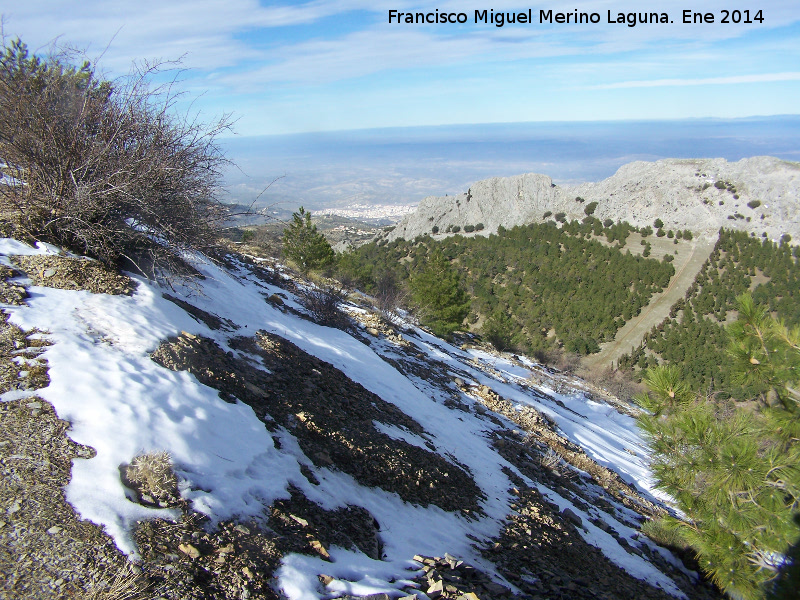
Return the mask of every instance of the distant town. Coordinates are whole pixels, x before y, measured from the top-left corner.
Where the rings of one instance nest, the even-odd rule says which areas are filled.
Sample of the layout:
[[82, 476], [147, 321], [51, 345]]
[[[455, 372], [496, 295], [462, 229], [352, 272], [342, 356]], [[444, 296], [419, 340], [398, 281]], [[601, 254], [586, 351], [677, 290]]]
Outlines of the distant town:
[[393, 223], [416, 210], [416, 205], [399, 205], [395, 204], [389, 205], [352, 204], [342, 208], [327, 208], [314, 211], [314, 216], [338, 216], [378, 224]]

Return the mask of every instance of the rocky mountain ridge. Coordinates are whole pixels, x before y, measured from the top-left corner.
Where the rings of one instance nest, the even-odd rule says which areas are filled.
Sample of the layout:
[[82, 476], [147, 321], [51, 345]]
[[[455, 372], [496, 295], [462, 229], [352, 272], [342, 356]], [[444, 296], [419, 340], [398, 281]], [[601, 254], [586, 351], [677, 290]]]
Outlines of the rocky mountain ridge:
[[800, 164], [766, 156], [760, 156], [729, 163], [724, 159], [669, 159], [652, 162], [637, 161], [622, 166], [613, 176], [599, 182], [558, 186], [546, 175], [531, 173], [479, 181], [461, 195], [423, 198], [415, 212], [403, 219], [392, 231], [381, 235], [389, 241], [400, 238], [412, 239], [420, 235], [447, 236], [454, 228], [477, 227], [475, 235], [495, 233], [500, 226], [507, 228], [552, 219], [555, 214], [564, 213], [567, 220], [584, 219], [586, 207], [593, 202], [598, 202], [593, 215], [601, 220], [626, 221], [636, 226], [652, 226], [656, 218], [662, 219], [666, 229], [689, 229], [698, 234], [712, 236], [722, 227], [747, 231], [777, 240], [787, 233], [796, 241], [800, 236]]

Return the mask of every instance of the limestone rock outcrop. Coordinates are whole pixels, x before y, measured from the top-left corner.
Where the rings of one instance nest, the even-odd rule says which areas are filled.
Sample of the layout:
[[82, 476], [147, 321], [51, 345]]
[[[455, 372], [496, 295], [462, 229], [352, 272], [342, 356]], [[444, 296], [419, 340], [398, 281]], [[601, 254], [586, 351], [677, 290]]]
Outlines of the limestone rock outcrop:
[[613, 176], [599, 182], [557, 187], [547, 175], [526, 174], [477, 182], [465, 193], [453, 196], [428, 197], [421, 201], [416, 211], [406, 217], [391, 231], [381, 235], [390, 241], [397, 238], [412, 239], [419, 235], [443, 236], [452, 234], [452, 229], [458, 227], [463, 235], [485, 235], [495, 233], [500, 226], [507, 228], [552, 219], [544, 216], [548, 211], [553, 215], [563, 212], [567, 219], [584, 219], [586, 207], [593, 202], [598, 203], [593, 216], [603, 220], [626, 221], [636, 226], [652, 226], [656, 218], [662, 219], [666, 229], [689, 229], [698, 234], [712, 236], [722, 227], [743, 230], [778, 240], [785, 234], [791, 235], [795, 244], [800, 238], [800, 164], [764, 156], [732, 162], [721, 159], [670, 159], [653, 162], [634, 162], [622, 166]]

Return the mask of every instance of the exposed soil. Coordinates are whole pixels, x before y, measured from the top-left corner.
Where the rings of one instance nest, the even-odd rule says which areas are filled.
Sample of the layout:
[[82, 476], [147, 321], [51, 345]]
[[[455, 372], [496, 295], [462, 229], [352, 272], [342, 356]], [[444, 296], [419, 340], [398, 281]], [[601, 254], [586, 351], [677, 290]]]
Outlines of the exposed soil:
[[101, 263], [90, 259], [65, 257], [52, 255], [33, 255], [31, 256], [14, 256], [11, 261], [32, 280], [33, 285], [50, 287], [69, 290], [86, 290], [94, 293], [123, 294], [130, 294], [137, 287], [133, 280], [110, 269]]
[[[575, 528], [581, 527], [580, 518], [566, 511], [559, 513], [557, 506], [548, 502], [536, 489], [514, 488], [518, 499], [512, 507], [516, 509], [495, 542], [484, 550], [484, 556], [499, 566], [499, 571], [522, 592], [521, 596], [535, 600], [637, 600], [641, 599], [666, 600], [674, 596], [629, 575], [605, 557], [601, 551], [585, 542]], [[719, 599], [723, 597], [710, 584], [703, 582], [696, 583], [673, 569], [672, 578], [691, 599]], [[629, 548], [637, 553], [647, 552], [651, 559], [656, 559], [645, 544], [642, 549]]]
[[[449, 462], [437, 453], [392, 438], [376, 429], [374, 421], [401, 428], [424, 437], [423, 427], [396, 407], [370, 392], [327, 363], [304, 352], [290, 342], [262, 331], [253, 338], [237, 337], [230, 344], [240, 354], [226, 353], [212, 340], [184, 333], [177, 339], [162, 343], [152, 356], [157, 363], [174, 370], [185, 370], [193, 374], [203, 383], [219, 390], [222, 398], [228, 401], [240, 400], [250, 405], [269, 426], [282, 426], [294, 435], [305, 454], [318, 467], [336, 468], [349, 474], [362, 484], [396, 493], [405, 501], [425, 506], [434, 504], [447, 511], [460, 511], [466, 514], [479, 512], [482, 493], [462, 466]], [[255, 365], [256, 356], [263, 363], [261, 369]]]

